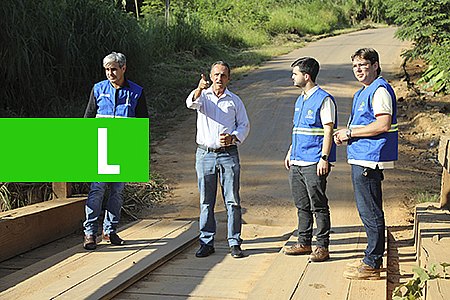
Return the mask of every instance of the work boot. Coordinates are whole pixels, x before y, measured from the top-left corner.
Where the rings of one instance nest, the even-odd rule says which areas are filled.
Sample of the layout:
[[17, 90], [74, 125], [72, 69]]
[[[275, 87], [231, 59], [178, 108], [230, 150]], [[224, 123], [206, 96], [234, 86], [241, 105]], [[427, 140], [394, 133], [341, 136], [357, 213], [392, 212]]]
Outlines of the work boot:
[[361, 261], [360, 265], [358, 267], [348, 268], [344, 271], [343, 276], [348, 279], [361, 280], [379, 280], [380, 276], [381, 268], [374, 268], [368, 265]]
[[84, 238], [83, 247], [87, 250], [95, 250], [97, 246], [96, 240], [96, 236], [94, 235], [85, 235]]
[[360, 260], [355, 260], [346, 264], [346, 268], [348, 269], [352, 269], [357, 268], [363, 263], [362, 260], [363, 259], [358, 259]]
[[287, 255], [304, 255], [311, 254], [312, 250], [311, 246], [309, 245], [304, 245], [297, 243], [293, 245], [284, 249], [284, 253]]
[[310, 261], [315, 262], [322, 262], [327, 260], [330, 258], [329, 255], [329, 250], [326, 248], [318, 246], [315, 249], [310, 255]]

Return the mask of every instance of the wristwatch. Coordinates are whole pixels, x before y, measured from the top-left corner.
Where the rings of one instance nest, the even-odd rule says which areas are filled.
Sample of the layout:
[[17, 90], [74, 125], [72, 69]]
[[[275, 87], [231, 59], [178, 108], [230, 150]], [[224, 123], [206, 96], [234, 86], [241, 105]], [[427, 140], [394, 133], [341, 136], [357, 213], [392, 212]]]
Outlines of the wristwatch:
[[348, 139], [351, 139], [352, 130], [351, 129], [347, 129], [346, 131], [346, 135]]
[[321, 159], [325, 161], [328, 161], [328, 155], [325, 154], [321, 156]]

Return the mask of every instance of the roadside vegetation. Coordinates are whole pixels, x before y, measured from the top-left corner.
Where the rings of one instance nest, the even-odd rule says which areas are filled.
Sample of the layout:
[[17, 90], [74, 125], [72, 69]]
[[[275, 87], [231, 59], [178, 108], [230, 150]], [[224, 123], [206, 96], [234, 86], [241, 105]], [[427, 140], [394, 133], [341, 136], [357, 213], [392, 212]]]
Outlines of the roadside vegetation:
[[[352, 0], [172, 0], [168, 11], [163, 0], [44, 0], [40, 1], [10, 0], [0, 3], [0, 55], [3, 65], [0, 69], [0, 76], [3, 80], [3, 87], [0, 91], [0, 117], [82, 117], [86, 105], [90, 89], [94, 83], [105, 78], [100, 60], [108, 53], [115, 51], [126, 53], [128, 61], [127, 76], [145, 87], [150, 114], [152, 139], [169, 127], [163, 121], [176, 115], [187, 92], [198, 79], [201, 72], [208, 72], [211, 62], [220, 59], [228, 60], [233, 67], [233, 76], [236, 78], [274, 56], [286, 53], [318, 35], [328, 35], [340, 30], [363, 27], [373, 23], [393, 22], [401, 26], [399, 37], [415, 41], [415, 49], [405, 55], [410, 57], [421, 56], [434, 67], [426, 75], [430, 78], [429, 82], [441, 84], [437, 91], [448, 91], [448, 73], [450, 62], [447, 55], [449, 43], [448, 20], [444, 17], [449, 10], [450, 0], [417, 1], [427, 7], [418, 13], [429, 17], [422, 27], [414, 27], [418, 18], [415, 5], [420, 5], [408, 1]], [[2, 200], [1, 210], [11, 209], [30, 202], [26, 192], [14, 198], [6, 183], [0, 183]], [[43, 200], [52, 198], [46, 194]], [[421, 35], [413, 34], [420, 31]]]

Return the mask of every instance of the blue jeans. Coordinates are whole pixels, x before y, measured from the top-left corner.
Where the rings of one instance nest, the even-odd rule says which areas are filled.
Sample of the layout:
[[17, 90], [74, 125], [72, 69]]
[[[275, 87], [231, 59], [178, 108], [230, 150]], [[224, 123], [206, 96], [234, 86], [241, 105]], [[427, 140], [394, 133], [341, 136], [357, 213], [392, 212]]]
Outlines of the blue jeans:
[[214, 209], [216, 201], [217, 187], [218, 180], [220, 184], [228, 218], [227, 225], [228, 232], [227, 237], [229, 246], [239, 245], [242, 243], [241, 234], [242, 219], [239, 193], [240, 167], [239, 157], [237, 148], [232, 149], [219, 153], [209, 152], [205, 150], [198, 148], [196, 154], [196, 168], [200, 198], [200, 216], [199, 220], [200, 234], [200, 244], [214, 246], [214, 236], [216, 232], [216, 223], [214, 215]]
[[352, 180], [357, 208], [366, 232], [368, 243], [363, 260], [366, 264], [374, 268], [381, 268], [383, 255], [385, 248], [385, 223], [384, 214], [382, 206], [382, 189], [383, 171], [379, 169], [371, 169], [356, 165], [352, 165]]
[[291, 166], [289, 172], [289, 181], [294, 202], [297, 208], [298, 220], [298, 243], [304, 245], [312, 245], [313, 221], [313, 213], [316, 219], [317, 229], [316, 238], [317, 246], [328, 248], [329, 244], [330, 228], [331, 224], [330, 219], [330, 213], [328, 203], [328, 199], [325, 193], [328, 174], [320, 176], [317, 175], [317, 164], [307, 166]]
[[110, 183], [100, 182], [92, 182], [90, 188], [87, 201], [85, 206], [86, 220], [84, 223], [84, 231], [85, 235], [96, 235], [98, 230], [98, 219], [101, 213], [103, 199], [107, 186], [111, 187], [108, 201], [106, 203], [105, 214], [103, 224], [103, 231], [107, 234], [114, 233], [119, 222], [120, 218], [121, 209], [123, 201], [123, 190], [126, 183], [120, 182], [114, 182]]

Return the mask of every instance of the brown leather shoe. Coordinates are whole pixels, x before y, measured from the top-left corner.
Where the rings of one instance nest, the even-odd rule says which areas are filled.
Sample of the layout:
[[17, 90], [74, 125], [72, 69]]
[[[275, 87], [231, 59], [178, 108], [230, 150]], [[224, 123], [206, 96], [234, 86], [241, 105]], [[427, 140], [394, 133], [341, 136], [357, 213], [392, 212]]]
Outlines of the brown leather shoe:
[[97, 246], [96, 240], [96, 236], [94, 235], [87, 235], [89, 236], [84, 236], [84, 238], [83, 247], [87, 250], [95, 250]]
[[310, 254], [310, 261], [315, 262], [322, 262], [327, 260], [330, 258], [329, 255], [329, 251], [327, 248], [321, 247], [316, 247], [314, 251]]
[[379, 280], [380, 276], [381, 268], [373, 268], [370, 266], [361, 261], [360, 265], [358, 267], [348, 268], [345, 270], [343, 274], [345, 278], [349, 279], [360, 280]]
[[311, 253], [312, 251], [312, 249], [310, 245], [302, 245], [298, 243], [297, 243], [293, 245], [284, 249], [284, 253], [287, 255], [306, 255]]

